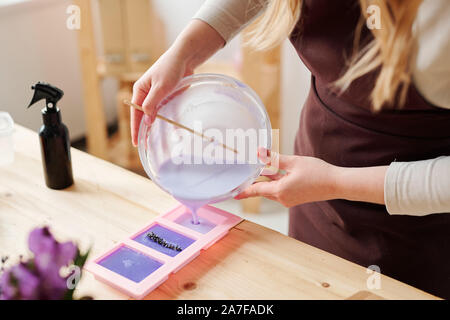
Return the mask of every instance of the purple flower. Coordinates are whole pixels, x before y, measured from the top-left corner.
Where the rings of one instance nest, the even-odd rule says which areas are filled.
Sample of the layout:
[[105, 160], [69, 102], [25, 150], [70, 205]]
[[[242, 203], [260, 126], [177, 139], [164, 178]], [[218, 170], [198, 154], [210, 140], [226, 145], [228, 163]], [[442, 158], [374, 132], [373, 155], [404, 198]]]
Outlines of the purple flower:
[[52, 236], [47, 227], [34, 229], [29, 235], [28, 244], [29, 248], [35, 255], [34, 261], [37, 268], [40, 272], [50, 272], [56, 269], [59, 271], [63, 266], [67, 266], [75, 257], [77, 253], [77, 247], [72, 242], [58, 243]]
[[29, 270], [27, 265], [22, 262], [15, 266], [14, 266], [4, 273], [0, 279], [0, 285], [2, 292], [1, 299], [19, 299], [26, 300], [37, 299], [39, 295], [39, 278]]
[[0, 290], [1, 288], [0, 296], [0, 300], [4, 300], [17, 299], [19, 294], [19, 290], [17, 287], [17, 282], [11, 275], [11, 270], [8, 270], [4, 272], [0, 278]]
[[14, 266], [4, 272], [0, 277], [0, 299], [63, 299], [68, 290], [65, 277], [60, 276], [60, 271], [63, 266], [66, 266], [77, 257], [78, 251], [77, 247], [71, 242], [60, 243], [55, 240], [47, 227], [34, 229], [30, 234], [28, 241], [29, 248], [34, 255], [34, 258]]

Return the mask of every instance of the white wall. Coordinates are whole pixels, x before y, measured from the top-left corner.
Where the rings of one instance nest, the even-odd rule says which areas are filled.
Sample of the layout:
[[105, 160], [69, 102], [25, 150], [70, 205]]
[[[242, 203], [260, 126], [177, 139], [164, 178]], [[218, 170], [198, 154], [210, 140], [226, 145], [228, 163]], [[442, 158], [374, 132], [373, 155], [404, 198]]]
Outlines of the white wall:
[[[173, 43], [177, 36], [195, 14], [205, 0], [191, 0], [187, 1], [173, 0], [153, 0], [154, 7], [158, 12], [165, 24], [167, 40], [169, 44]], [[233, 59], [240, 47], [240, 42], [238, 37], [236, 37], [224, 48], [213, 56], [212, 59], [216, 59], [220, 60], [227, 59]]]
[[[0, 109], [10, 112], [16, 122], [36, 130], [41, 124], [40, 110], [43, 104], [29, 110], [25, 110], [32, 96], [30, 86], [38, 81], [47, 81], [65, 90], [65, 95], [60, 104], [64, 122], [68, 125], [72, 140], [81, 137], [85, 131], [83, 107], [81, 77], [76, 32], [66, 29], [66, 9], [71, 0], [36, 0], [26, 1], [14, 0], [17, 4], [8, 5], [2, 0], [0, 4], [0, 39], [2, 39], [2, 47], [0, 51]], [[288, 42], [283, 46], [282, 107], [282, 144], [282, 152], [291, 153], [301, 107], [306, 96], [309, 85], [309, 74], [298, 58], [292, 46]], [[167, 38], [170, 45], [178, 34], [205, 0], [153, 0], [155, 5], [166, 25]], [[113, 79], [106, 79], [102, 84], [104, 102], [108, 123], [112, 122], [116, 117], [115, 94], [118, 86]], [[235, 38], [212, 59], [233, 59], [239, 50], [239, 39]]]
[[[64, 90], [65, 94], [59, 105], [62, 110], [63, 121], [68, 125], [72, 139], [78, 138], [83, 135], [85, 131], [82, 94], [81, 77], [76, 32], [68, 30], [66, 26], [66, 8], [72, 2], [67, 0], [34, 0], [19, 2], [15, 4], [0, 6], [0, 39], [2, 39], [2, 46], [0, 50], [0, 110], [8, 111], [17, 123], [36, 130], [40, 127], [41, 123], [40, 109], [45, 105], [42, 103], [29, 110], [25, 109], [31, 100], [33, 92], [30, 87], [38, 81], [45, 81], [53, 84]], [[108, 122], [114, 121], [115, 116], [114, 95], [107, 95], [106, 104]], [[106, 81], [102, 86], [114, 90], [114, 83]]]

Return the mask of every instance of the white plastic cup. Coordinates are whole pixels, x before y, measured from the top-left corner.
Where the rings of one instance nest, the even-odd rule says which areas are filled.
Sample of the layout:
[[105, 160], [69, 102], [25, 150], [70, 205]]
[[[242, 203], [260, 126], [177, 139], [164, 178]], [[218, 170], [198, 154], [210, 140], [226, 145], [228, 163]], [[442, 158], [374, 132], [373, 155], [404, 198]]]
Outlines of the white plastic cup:
[[14, 148], [13, 137], [14, 123], [12, 118], [9, 113], [5, 112], [0, 112], [0, 166], [6, 165], [10, 164], [14, 162]]

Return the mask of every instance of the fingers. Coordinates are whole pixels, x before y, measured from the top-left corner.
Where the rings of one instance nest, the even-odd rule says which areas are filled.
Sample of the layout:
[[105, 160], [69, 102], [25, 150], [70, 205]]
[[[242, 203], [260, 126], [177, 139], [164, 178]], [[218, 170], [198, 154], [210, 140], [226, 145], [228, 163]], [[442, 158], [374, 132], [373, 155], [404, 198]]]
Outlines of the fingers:
[[258, 147], [257, 153], [258, 151], [258, 157], [264, 164], [269, 165], [270, 165], [270, 163], [271, 151], [263, 147]]
[[136, 104], [141, 106], [145, 99], [150, 89], [151, 84], [149, 80], [145, 79], [145, 73], [141, 78], [141, 79], [134, 83], [133, 87], [132, 102]]
[[150, 121], [152, 124], [156, 117], [157, 112], [157, 108], [160, 102], [169, 94], [170, 90], [167, 90], [167, 87], [161, 85], [155, 84], [156, 85], [152, 85], [148, 94], [144, 100], [142, 104], [142, 108], [143, 108], [145, 113], [150, 117]]
[[144, 113], [134, 108], [130, 107], [130, 111], [131, 129], [132, 142], [135, 147], [136, 147], [138, 143], [138, 136], [140, 124], [143, 114]]
[[274, 198], [275, 190], [277, 190], [278, 181], [272, 181], [268, 182], [259, 182], [254, 184], [250, 186], [234, 198], [238, 200], [247, 198], [251, 197], [262, 196], [264, 197], [273, 199]]
[[271, 171], [273, 176], [279, 173], [279, 169], [283, 169], [287, 171], [292, 167], [295, 158], [294, 156], [284, 155], [274, 152], [262, 147], [258, 147], [258, 158], [267, 166], [273, 167], [275, 169], [266, 170], [265, 175], [269, 176]]
[[[148, 122], [145, 123], [150, 126], [156, 118], [157, 111], [157, 107], [161, 100], [167, 95], [168, 91], [166, 87], [161, 85], [157, 83], [153, 84], [150, 83], [150, 80], [146, 80], [142, 82], [144, 80], [140, 80], [135, 83], [133, 89], [133, 93], [132, 102], [138, 105], [142, 106], [146, 115], [148, 115]], [[137, 147], [140, 123], [144, 113], [140, 111], [130, 107], [131, 130], [132, 140], [133, 145]]]
[[[139, 128], [142, 116], [143, 116], [143, 112], [139, 111], [134, 108], [130, 107], [131, 134], [133, 146], [137, 146], [138, 140], [138, 136]], [[142, 105], [142, 104], [146, 97], [151, 84], [144, 85], [139, 80], [134, 84], [133, 89], [132, 102], [138, 105]]]

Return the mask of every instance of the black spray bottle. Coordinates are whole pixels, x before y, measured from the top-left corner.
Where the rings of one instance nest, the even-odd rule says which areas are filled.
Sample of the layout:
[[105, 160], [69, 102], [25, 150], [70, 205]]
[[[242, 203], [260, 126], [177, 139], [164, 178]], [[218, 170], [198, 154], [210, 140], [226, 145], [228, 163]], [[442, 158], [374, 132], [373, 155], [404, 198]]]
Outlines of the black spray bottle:
[[45, 99], [46, 107], [42, 109], [43, 124], [39, 132], [42, 159], [46, 184], [50, 189], [63, 189], [73, 184], [73, 179], [70, 150], [69, 135], [67, 127], [62, 123], [60, 111], [56, 104], [61, 99], [64, 94], [62, 90], [46, 83], [39, 82], [31, 88], [35, 90], [33, 98], [28, 108], [38, 101]]

